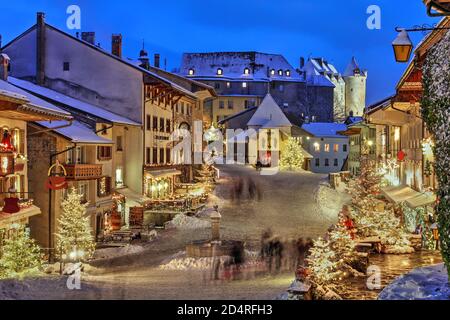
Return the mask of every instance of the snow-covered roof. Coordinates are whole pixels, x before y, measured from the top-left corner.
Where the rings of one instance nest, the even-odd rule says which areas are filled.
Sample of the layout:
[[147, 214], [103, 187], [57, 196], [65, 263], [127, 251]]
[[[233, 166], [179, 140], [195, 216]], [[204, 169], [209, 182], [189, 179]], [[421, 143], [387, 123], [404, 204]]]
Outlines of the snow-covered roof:
[[[134, 61], [127, 58], [123, 58], [116, 56], [102, 48], [82, 40], [55, 27], [47, 23], [46, 22], [45, 26], [73, 40], [83, 44], [90, 48], [124, 64], [132, 68], [136, 69], [146, 75], [154, 79], [161, 81], [175, 90], [180, 92], [191, 97], [196, 98], [194, 93], [184, 88], [170, 80], [144, 68], [138, 65]], [[20, 35], [11, 41], [2, 48], [3, 50], [5, 49], [17, 40], [21, 38], [28, 33], [36, 29], [37, 25], [35, 24], [30, 28]]]
[[336, 68], [327, 62], [322, 58], [310, 58], [305, 65], [302, 70], [305, 74], [306, 81], [309, 85], [318, 86], [323, 86], [334, 87], [330, 77], [335, 77], [339, 78], [341, 75], [337, 72]]
[[74, 109], [88, 113], [100, 118], [114, 123], [137, 126], [140, 126], [140, 124], [129, 119], [116, 114], [99, 107], [82, 101], [77, 99], [72, 98], [50, 89], [36, 85], [30, 82], [10, 77], [9, 76], [9, 81], [13, 84], [25, 90], [32, 92], [32, 93], [56, 102], [67, 106]]
[[333, 123], [322, 123], [316, 122], [318, 123], [312, 123], [304, 124], [302, 127], [304, 130], [310, 133], [316, 137], [342, 138], [346, 138], [346, 137], [339, 134], [338, 133], [338, 132], [347, 130], [347, 126], [345, 124]]
[[17, 99], [30, 109], [40, 113], [42, 112], [50, 114], [54, 116], [59, 116], [63, 118], [71, 118], [70, 113], [63, 110], [44, 100], [39, 98], [34, 95], [27, 92], [10, 83], [11, 77], [8, 77], [8, 82], [0, 80], [0, 95], [6, 96], [10, 98]]
[[362, 71], [357, 62], [355, 56], [354, 58], [353, 56], [351, 61], [347, 67], [343, 75], [345, 77], [350, 77], [355, 75], [355, 73], [362, 73]]
[[249, 126], [277, 128], [282, 127], [292, 126], [292, 123], [288, 119], [276, 102], [270, 94], [267, 94], [253, 116], [250, 120], [247, 125]]
[[[108, 139], [102, 137], [97, 135], [94, 131], [85, 125], [77, 121], [73, 121], [71, 126], [52, 130], [65, 137], [69, 140], [74, 143], [87, 144], [113, 144], [112, 140]], [[67, 125], [67, 122], [63, 121], [55, 121], [49, 122], [36, 122], [40, 125], [48, 129], [61, 127]]]
[[[180, 70], [180, 74], [184, 76], [190, 76], [188, 72], [192, 69], [194, 72], [193, 78], [201, 79], [208, 78], [216, 79], [221, 78], [253, 81], [257, 80], [300, 81], [304, 81], [303, 77], [297, 71], [281, 54], [271, 54], [256, 52], [210, 52], [208, 53], [184, 53]], [[223, 71], [221, 75], [216, 74], [219, 68]], [[245, 74], [245, 69], [249, 69], [249, 74]], [[275, 71], [273, 75], [270, 74], [271, 70]], [[282, 76], [277, 72], [282, 71]]]

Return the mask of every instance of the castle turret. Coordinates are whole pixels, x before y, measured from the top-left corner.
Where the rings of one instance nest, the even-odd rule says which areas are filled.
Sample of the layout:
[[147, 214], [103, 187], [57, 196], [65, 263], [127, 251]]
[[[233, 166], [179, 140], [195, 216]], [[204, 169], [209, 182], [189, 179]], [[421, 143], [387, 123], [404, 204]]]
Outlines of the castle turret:
[[345, 92], [345, 112], [348, 117], [352, 111], [354, 116], [362, 116], [364, 113], [366, 101], [366, 91], [367, 71], [361, 69], [356, 61], [355, 57], [353, 57], [345, 72], [343, 76], [346, 85]]

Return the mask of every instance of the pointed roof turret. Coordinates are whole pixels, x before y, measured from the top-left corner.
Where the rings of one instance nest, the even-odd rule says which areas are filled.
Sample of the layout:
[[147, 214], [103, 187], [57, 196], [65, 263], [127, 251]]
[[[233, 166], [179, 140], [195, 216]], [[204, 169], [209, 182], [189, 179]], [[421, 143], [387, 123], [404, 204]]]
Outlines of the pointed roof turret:
[[356, 74], [361, 74], [362, 72], [362, 71], [357, 62], [355, 57], [352, 57], [352, 59], [348, 66], [347, 67], [343, 75], [345, 77], [350, 77], [355, 75]]

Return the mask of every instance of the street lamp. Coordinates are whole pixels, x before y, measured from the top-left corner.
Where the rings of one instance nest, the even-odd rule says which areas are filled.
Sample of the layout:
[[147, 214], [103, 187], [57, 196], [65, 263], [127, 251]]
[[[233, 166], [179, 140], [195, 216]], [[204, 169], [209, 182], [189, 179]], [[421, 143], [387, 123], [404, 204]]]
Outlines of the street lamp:
[[395, 29], [398, 33], [397, 37], [392, 43], [394, 51], [396, 61], [399, 62], [404, 63], [409, 61], [412, 53], [413, 47], [413, 43], [409, 37], [408, 32], [421, 32], [425, 34], [431, 32], [438, 30], [450, 30], [450, 27], [438, 27], [434, 25], [433, 26], [425, 25], [420, 26], [416, 26], [410, 29], [406, 29], [397, 27]]
[[392, 43], [394, 51], [396, 61], [398, 62], [405, 63], [409, 61], [410, 59], [413, 48], [413, 44], [409, 37], [408, 33], [407, 33], [406, 29], [398, 29], [396, 30], [400, 32], [399, 33], [396, 39]]

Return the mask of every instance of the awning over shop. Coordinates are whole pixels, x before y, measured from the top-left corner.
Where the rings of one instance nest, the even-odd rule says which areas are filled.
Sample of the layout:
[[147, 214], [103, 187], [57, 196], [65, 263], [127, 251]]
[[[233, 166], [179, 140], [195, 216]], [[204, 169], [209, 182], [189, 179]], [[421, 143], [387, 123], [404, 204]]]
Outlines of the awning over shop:
[[414, 209], [419, 207], [423, 207], [427, 206], [432, 205], [435, 203], [437, 198], [435, 194], [431, 193], [421, 193], [421, 194], [413, 198], [407, 200], [406, 203], [410, 208]]
[[151, 170], [153, 171], [147, 170], [146, 173], [148, 175], [154, 179], [158, 179], [167, 177], [171, 177], [181, 175], [182, 173], [181, 171], [174, 169], [166, 169], [162, 170]]
[[41, 214], [41, 209], [35, 206], [31, 206], [30, 208], [23, 209], [19, 212], [15, 214], [7, 214], [0, 212], [0, 228], [9, 228], [12, 224], [19, 223], [23, 223], [27, 221], [29, 217], [35, 216]]
[[394, 187], [387, 187], [382, 189], [383, 194], [389, 201], [393, 203], [398, 204], [405, 202], [410, 207], [414, 209], [415, 208], [432, 204], [436, 201], [436, 196], [432, 194], [425, 193], [421, 193], [414, 190], [408, 186], [396, 186]]
[[121, 194], [126, 197], [127, 205], [132, 206], [140, 206], [151, 199], [141, 194], [135, 192], [127, 188], [122, 188], [124, 189], [117, 189], [116, 192]]

